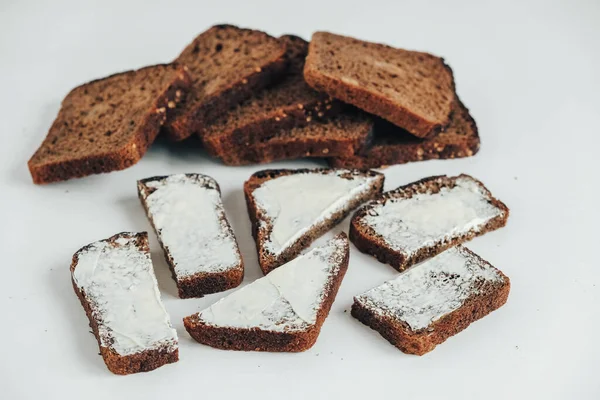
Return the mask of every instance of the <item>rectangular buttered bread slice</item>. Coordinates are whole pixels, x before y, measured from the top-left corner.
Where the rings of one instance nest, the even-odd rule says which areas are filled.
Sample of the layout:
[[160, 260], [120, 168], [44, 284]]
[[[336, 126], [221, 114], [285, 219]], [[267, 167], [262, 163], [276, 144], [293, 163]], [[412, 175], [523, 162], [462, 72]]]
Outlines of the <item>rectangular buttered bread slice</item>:
[[412, 265], [438, 254], [447, 249], [505, 225], [509, 214], [508, 208], [500, 201], [493, 197], [489, 190], [478, 180], [464, 174], [455, 177], [437, 176], [423, 179], [383, 194], [357, 211], [352, 218], [350, 229], [350, 239], [360, 251], [374, 256], [380, 261], [388, 264], [401, 271]]
[[75, 253], [70, 267], [74, 289], [84, 308], [100, 348], [100, 352], [109, 370], [116, 374], [128, 374], [153, 370], [163, 365], [178, 361], [178, 342], [177, 335], [171, 324], [170, 319], [162, 303], [150, 256], [147, 233], [130, 233], [124, 232], [103, 240], [89, 244]]
[[196, 132], [203, 130], [205, 125], [210, 124], [228, 110], [267, 85], [285, 70], [285, 44], [261, 31], [240, 28], [229, 25], [217, 25], [202, 33], [187, 46], [175, 61], [186, 66], [193, 80], [191, 89], [182, 108], [166, 126], [170, 138], [177, 141], [184, 140]]
[[377, 331], [392, 344], [405, 353], [421, 355], [431, 351], [439, 344], [468, 327], [472, 323], [502, 306], [507, 300], [510, 289], [510, 282], [508, 277], [475, 254], [463, 246], [457, 246], [403, 272], [395, 279], [355, 297], [351, 312], [353, 316], [366, 325]]
[[152, 177], [138, 181], [138, 194], [164, 251], [166, 260], [172, 272], [181, 298], [201, 297], [207, 294], [223, 291], [238, 286], [242, 281], [244, 274], [244, 268], [237, 242], [224, 210], [218, 183], [210, 177], [199, 174], [176, 174], [176, 175]]
[[304, 351], [312, 347], [330, 310], [348, 266], [349, 256], [348, 240], [345, 234], [341, 233], [322, 246], [314, 249], [227, 296], [208, 308], [184, 319], [184, 325], [192, 337], [199, 342], [217, 348], [231, 350], [285, 352], [297, 352]]
[[124, 169], [139, 161], [158, 134], [161, 127], [176, 111], [191, 82], [183, 67], [176, 64], [157, 65], [117, 74], [87, 83], [72, 90], [62, 102], [60, 110], [44, 141], [28, 162], [28, 166], [34, 183], [42, 184]]
[[455, 89], [452, 71], [445, 63], [443, 59], [430, 54], [394, 48], [381, 44], [367, 42], [326, 32], [316, 32], [311, 40], [304, 70], [304, 75], [307, 83], [316, 89], [385, 119], [421, 138], [431, 137], [443, 130], [449, 124]]
[[257, 248], [259, 265], [265, 274], [291, 260], [311, 243], [340, 222], [354, 209], [366, 201], [375, 197], [381, 193], [384, 181], [384, 175], [373, 171], [366, 171], [337, 169], [309, 169], [287, 170], [262, 170], [252, 175], [244, 185], [244, 190], [253, 232]]
[[419, 139], [398, 127], [384, 120], [377, 120], [374, 127], [373, 139], [368, 147], [348, 157], [333, 157], [328, 159], [329, 165], [338, 168], [378, 168], [403, 163], [436, 159], [449, 159], [473, 156], [480, 150], [480, 140], [476, 123], [467, 109], [458, 98], [454, 105], [450, 123], [446, 130], [429, 139]]

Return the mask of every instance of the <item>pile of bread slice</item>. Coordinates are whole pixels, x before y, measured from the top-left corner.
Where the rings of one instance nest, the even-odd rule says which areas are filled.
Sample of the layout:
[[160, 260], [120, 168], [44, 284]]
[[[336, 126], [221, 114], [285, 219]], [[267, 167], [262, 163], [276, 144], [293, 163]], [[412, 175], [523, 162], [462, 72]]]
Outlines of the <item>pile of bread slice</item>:
[[478, 151], [480, 142], [475, 122], [457, 96], [452, 72], [443, 59], [426, 53], [399, 49], [324, 32], [315, 32], [310, 43], [289, 34], [276, 39], [263, 32], [219, 24], [201, 34], [170, 64], [158, 65], [121, 73], [87, 83], [72, 90], [63, 101], [60, 110], [45, 139], [28, 164], [34, 183], [47, 183], [127, 168], [138, 161], [161, 132], [172, 141], [182, 141], [192, 137], [199, 138], [209, 154], [218, 158], [228, 165], [241, 165], [307, 157], [325, 157], [332, 167], [370, 168], [421, 160], [472, 156]]
[[[343, 232], [308, 250], [309, 246], [355, 210], [349, 229], [349, 237], [359, 251], [370, 254], [400, 271], [398, 277], [355, 297], [351, 315], [375, 330], [403, 352], [422, 355], [505, 303], [510, 289], [510, 281], [504, 274], [460, 244], [468, 240], [504, 226], [508, 217], [508, 208], [488, 191], [482, 183], [467, 175], [430, 177], [383, 193], [384, 174], [370, 170], [322, 169], [264, 170], [252, 175], [243, 186], [260, 266], [264, 276], [226, 295], [207, 308], [184, 318], [184, 325], [189, 334], [200, 343], [221, 349], [256, 351], [296, 352], [309, 349], [315, 342], [334, 301], [349, 264], [350, 248], [347, 235]], [[74, 255], [71, 265], [73, 286], [88, 316], [105, 362], [111, 371], [120, 374], [148, 371], [178, 360], [178, 338], [162, 303], [150, 256], [147, 233], [124, 233], [85, 246]], [[218, 183], [210, 177], [199, 174], [178, 174], [138, 180], [138, 194], [164, 253], [181, 298], [200, 297], [234, 288], [241, 284], [244, 276], [244, 265], [235, 234], [227, 218]], [[369, 274], [369, 268], [362, 268], [361, 274]]]

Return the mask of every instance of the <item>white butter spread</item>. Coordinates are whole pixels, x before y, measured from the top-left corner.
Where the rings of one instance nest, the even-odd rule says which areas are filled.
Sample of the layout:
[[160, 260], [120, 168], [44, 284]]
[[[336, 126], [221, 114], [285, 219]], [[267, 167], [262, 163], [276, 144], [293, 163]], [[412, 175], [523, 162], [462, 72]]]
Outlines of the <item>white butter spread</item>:
[[236, 328], [258, 328], [265, 330], [281, 332], [286, 331], [302, 330], [316, 323], [318, 313], [325, 297], [330, 280], [338, 274], [347, 248], [347, 237], [336, 237], [323, 246], [316, 248], [278, 268], [261, 278], [227, 296], [198, 314], [199, 320], [213, 326]]
[[385, 315], [406, 323], [414, 331], [426, 328], [434, 322], [446, 315], [460, 308], [469, 297], [480, 293], [480, 288], [486, 283], [496, 284], [503, 282], [504, 278], [497, 270], [487, 263], [481, 261], [462, 246], [450, 249], [434, 257], [403, 272], [395, 279], [387, 282], [358, 296], [354, 300], [380, 315]]
[[262, 211], [272, 225], [271, 237], [265, 243], [266, 249], [277, 256], [294, 243], [315, 225], [324, 222], [340, 211], [346, 211], [351, 200], [368, 192], [378, 176], [351, 175], [349, 170], [333, 170], [328, 173], [309, 172], [300, 174], [285, 175], [266, 181], [252, 193], [257, 205]]
[[119, 355], [125, 356], [148, 350], [163, 348], [173, 351], [177, 348], [177, 334], [171, 325], [169, 317], [161, 301], [160, 296], [149, 253], [141, 251], [135, 244], [136, 238], [135, 234], [124, 234], [112, 244], [106, 241], [95, 242], [78, 253], [78, 261], [73, 272], [73, 279], [78, 288], [83, 292], [92, 310], [93, 317], [97, 320], [101, 346], [111, 348]]
[[377, 204], [371, 207], [368, 213], [362, 218], [362, 223], [370, 226], [385, 242], [392, 249], [403, 253], [409, 256], [424, 247], [429, 247], [436, 244], [467, 233], [473, 229], [481, 229], [486, 223], [504, 212], [489, 201], [490, 197], [476, 181], [469, 177], [460, 176], [456, 180], [456, 185], [452, 188], [443, 187], [438, 193], [431, 194], [425, 193], [414, 195], [410, 198], [390, 198], [383, 204]]
[[197, 174], [179, 174], [143, 183], [147, 187], [155, 190], [146, 197], [143, 190], [139, 190], [153, 221], [160, 241], [169, 253], [172, 259], [177, 280], [187, 278], [199, 273], [210, 273], [221, 272], [234, 268], [238, 268], [241, 262], [236, 241], [227, 224], [220, 194], [216, 183], [212, 178]]

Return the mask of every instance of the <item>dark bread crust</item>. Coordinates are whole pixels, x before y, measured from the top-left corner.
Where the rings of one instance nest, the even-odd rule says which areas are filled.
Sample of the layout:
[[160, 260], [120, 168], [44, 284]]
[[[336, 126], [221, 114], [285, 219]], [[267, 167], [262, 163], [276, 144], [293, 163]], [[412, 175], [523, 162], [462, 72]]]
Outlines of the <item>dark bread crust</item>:
[[373, 171], [350, 170], [349, 176], [355, 175], [378, 177], [369, 191], [365, 195], [356, 198], [349, 202], [347, 209], [341, 211], [333, 215], [331, 219], [315, 226], [302, 236], [295, 243], [280, 254], [276, 256], [264, 248], [263, 244], [269, 237], [272, 227], [269, 221], [265, 229], [260, 228], [261, 220], [266, 219], [255, 202], [252, 193], [265, 182], [282, 176], [309, 173], [327, 173], [333, 170], [325, 168], [317, 169], [302, 169], [290, 170], [286, 169], [272, 170], [264, 170], [254, 173], [244, 184], [244, 192], [252, 228], [252, 233], [257, 247], [259, 264], [265, 275], [276, 268], [295, 258], [305, 248], [344, 219], [353, 209], [382, 192], [385, 176], [380, 173]]
[[380, 168], [391, 165], [436, 159], [450, 159], [474, 156], [480, 149], [480, 139], [477, 126], [469, 111], [457, 97], [449, 125], [445, 131], [430, 139], [419, 139], [386, 121], [378, 120], [375, 125], [373, 141], [370, 146], [348, 157], [334, 157], [327, 159], [330, 166], [340, 168]]
[[[195, 133], [203, 130], [205, 125], [209, 124], [228, 110], [233, 106], [250, 97], [257, 91], [267, 86], [283, 72], [286, 66], [285, 53], [285, 46], [280, 45], [269, 56], [257, 62], [252, 72], [242, 72], [224, 88], [203, 98], [199, 103], [191, 104], [190, 96], [194, 95], [194, 90], [198, 90], [194, 83], [189, 95], [180, 111], [165, 127], [169, 138], [175, 141], [182, 141]], [[219, 32], [230, 31], [236, 31], [240, 34], [254, 35], [261, 38], [263, 44], [272, 45], [276, 44], [276, 39], [260, 31], [240, 28], [235, 26], [222, 24], [214, 26], [194, 39], [183, 51], [175, 61], [184, 64], [190, 64], [190, 56], [199, 45], [214, 36], [218, 38]], [[193, 82], [202, 81], [202, 76], [192, 76]]]
[[[306, 61], [304, 72], [304, 76], [307, 83], [318, 91], [324, 92], [335, 98], [356, 106], [366, 111], [379, 116], [405, 129], [415, 136], [422, 138], [430, 138], [443, 131], [450, 121], [450, 111], [445, 119], [439, 122], [430, 121], [412, 110], [404, 107], [383, 95], [381, 91], [376, 92], [359, 86], [350, 84], [337, 77], [321, 72], [319, 65], [319, 48], [326, 37], [331, 37], [338, 41], [348, 41], [378, 48], [392, 53], [400, 50], [385, 45], [360, 41], [356, 39], [337, 35], [333, 35], [326, 32], [316, 32], [309, 46], [309, 51]], [[451, 82], [452, 92], [455, 88], [452, 69], [445, 63], [444, 59], [425, 53], [419, 53], [424, 57], [438, 59], [440, 64], [449, 76]]]
[[[89, 82], [74, 89], [63, 100], [59, 113], [50, 129], [46, 138], [40, 147], [27, 163], [34, 182], [38, 184], [43, 184], [125, 169], [138, 162], [155, 139], [164, 123], [172, 116], [181, 101], [181, 94], [187, 91], [191, 83], [190, 77], [182, 66], [175, 64], [164, 64], [146, 67], [138, 70], [123, 72]], [[67, 109], [74, 107], [80, 93], [92, 88], [97, 84], [116, 78], [129, 75], [141, 74], [148, 70], [157, 68], [172, 69], [176, 71], [172, 80], [167, 87], [160, 88], [155, 102], [146, 112], [134, 133], [126, 143], [118, 148], [114, 148], [107, 151], [79, 156], [74, 152], [67, 158], [52, 162], [44, 161], [42, 154], [51, 145], [54, 138], [61, 130], [64, 124], [73, 123], [65, 114]], [[97, 134], [103, 135], [104, 131]]]
[[[388, 264], [401, 272], [411, 266], [434, 256], [452, 247], [470, 240], [476, 237], [505, 226], [509, 215], [509, 208], [499, 200], [493, 197], [490, 191], [479, 181], [466, 174], [462, 174], [456, 177], [448, 177], [444, 175], [429, 177], [400, 187], [394, 190], [383, 193], [380, 197], [368, 203], [357, 211], [353, 216], [350, 225], [349, 235], [350, 239], [361, 252], [372, 255], [381, 262]], [[432, 194], [437, 193], [444, 187], [451, 188], [455, 185], [456, 178], [466, 177], [475, 181], [489, 197], [489, 202], [495, 207], [503, 211], [500, 215], [490, 220], [479, 230], [471, 230], [465, 234], [453, 237], [449, 240], [437, 243], [431, 246], [421, 248], [412, 255], [408, 257], [403, 253], [390, 248], [379, 235], [375, 233], [373, 229], [366, 225], [361, 223], [361, 219], [367, 214], [373, 205], [385, 203], [388, 199], [397, 198], [410, 198], [414, 195], [424, 193]]]
[[[352, 316], [379, 333], [392, 344], [405, 353], [418, 355], [422, 355], [433, 350], [436, 346], [465, 329], [473, 322], [482, 318], [506, 303], [510, 289], [510, 279], [497, 269], [504, 279], [502, 285], [490, 286], [479, 295], [474, 294], [466, 300], [463, 306], [439, 319], [424, 329], [414, 331], [406, 324], [387, 315], [379, 314], [355, 299], [351, 311]], [[465, 249], [485, 263], [489, 265], [469, 250]]]
[[[145, 184], [152, 181], [160, 181], [169, 177], [167, 176], [155, 176], [138, 181], [138, 195], [143, 206], [146, 214], [156, 234], [164, 254], [166, 262], [177, 285], [179, 297], [183, 299], [202, 297], [205, 295], [224, 291], [239, 286], [243, 280], [244, 274], [244, 265], [236, 238], [224, 212], [219, 218], [227, 229], [227, 233], [235, 239], [237, 252], [240, 262], [236, 267], [225, 271], [199, 273], [183, 279], [178, 280], [175, 271], [175, 263], [169, 250], [163, 243], [144, 199], [143, 195], [148, 196], [154, 191], [153, 188], [147, 187]], [[212, 183], [206, 186], [221, 193], [220, 188], [217, 182], [214, 179]], [[200, 174], [188, 173], [186, 176], [190, 178], [196, 178]]]
[[[349, 247], [347, 240], [339, 271], [328, 283], [325, 297], [322, 306], [318, 312], [316, 324], [303, 331], [276, 332], [263, 330], [258, 328], [248, 329], [218, 327], [207, 325], [199, 321], [196, 315], [184, 318], [184, 326], [191, 336], [200, 343], [213, 347], [226, 350], [285, 352], [302, 352], [312, 347], [318, 338], [321, 328], [328, 315], [348, 267], [349, 259]], [[345, 232], [337, 236], [346, 237]]]
[[[78, 255], [83, 251], [87, 250], [90, 246], [90, 244], [77, 251], [73, 257], [72, 262], [70, 267], [72, 286], [82, 305], [90, 322], [90, 326], [98, 342], [100, 353], [108, 369], [115, 374], [123, 375], [150, 371], [169, 363], [174, 363], [178, 361], [178, 349], [169, 352], [167, 348], [150, 350], [145, 351], [130, 355], [124, 356], [117, 354], [111, 347], [102, 347], [98, 327], [98, 321], [93, 317], [93, 313], [90, 305], [85, 296], [85, 293], [79, 289], [74, 280], [73, 275], [78, 262]], [[142, 251], [149, 252], [148, 241], [148, 236], [146, 232], [136, 234], [137, 244]], [[129, 232], [123, 232], [106, 239], [106, 242], [113, 243], [124, 235], [130, 236]]]

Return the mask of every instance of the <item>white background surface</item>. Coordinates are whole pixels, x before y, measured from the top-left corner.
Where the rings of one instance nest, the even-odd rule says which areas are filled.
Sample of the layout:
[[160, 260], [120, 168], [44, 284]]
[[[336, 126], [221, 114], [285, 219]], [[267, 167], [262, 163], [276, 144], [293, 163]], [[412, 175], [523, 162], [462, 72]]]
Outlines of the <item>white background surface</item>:
[[[600, 1], [528, 2], [443, 2], [311, 1], [293, 2], [256, 0], [234, 4], [223, 1], [158, 2], [36, 2], [0, 0], [0, 161], [1, 278], [0, 283], [0, 399], [18, 399], [285, 398], [290, 399], [379, 398], [488, 398], [600, 399], [598, 372], [600, 365], [600, 265], [598, 261], [598, 171], [600, 88]], [[219, 351], [193, 342], [183, 328], [182, 318], [216, 301], [222, 294], [187, 300], [179, 300], [153, 233], [151, 245], [162, 296], [180, 337], [180, 362], [145, 374], [122, 377], [112, 375], [104, 365], [86, 317], [72, 289], [68, 269], [72, 254], [81, 246], [121, 231], [151, 229], [136, 196], [135, 180], [150, 175], [197, 171], [215, 177], [222, 186], [226, 209], [239, 240], [246, 265], [245, 284], [260, 276], [241, 188], [244, 180], [261, 167], [230, 168], [209, 159], [199, 149], [185, 145], [171, 148], [159, 142], [138, 165], [120, 172], [41, 187], [32, 185], [25, 163], [47, 132], [63, 96], [75, 85], [116, 72], [173, 59], [196, 34], [221, 21], [267, 30], [271, 34], [295, 33], [308, 38], [313, 31], [323, 29], [402, 47], [428, 51], [445, 57], [454, 70], [459, 94], [478, 122], [483, 144], [479, 155], [470, 159], [416, 163], [386, 169], [386, 190], [429, 175], [469, 173], [482, 180], [512, 211], [507, 227], [474, 240], [468, 246], [510, 276], [513, 286], [507, 305], [422, 357], [403, 354], [348, 314], [353, 296], [396, 275], [394, 270], [352, 248], [350, 268], [315, 347], [302, 354], [269, 354]], [[316, 160], [270, 164], [274, 168], [324, 165]], [[337, 228], [347, 230], [348, 220]]]

